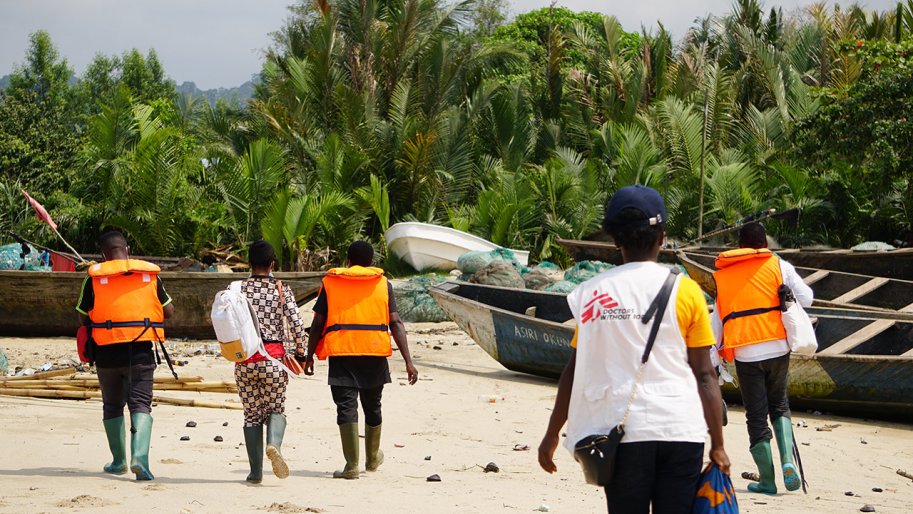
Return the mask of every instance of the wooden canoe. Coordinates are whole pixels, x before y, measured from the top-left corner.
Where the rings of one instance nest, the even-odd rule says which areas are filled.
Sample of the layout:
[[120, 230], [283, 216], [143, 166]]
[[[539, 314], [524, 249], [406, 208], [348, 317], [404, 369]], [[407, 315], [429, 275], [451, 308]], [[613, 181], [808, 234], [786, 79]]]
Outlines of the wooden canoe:
[[[846, 249], [780, 249], [774, 250], [778, 255], [797, 267], [832, 270], [838, 272], [867, 275], [913, 281], [913, 247], [900, 249], [876, 251], [857, 251]], [[558, 241], [576, 261], [585, 260], [595, 260], [615, 264], [622, 264], [621, 253], [613, 243], [594, 241], [568, 240], [560, 239]], [[700, 253], [714, 256], [721, 252], [732, 248], [708, 247], [687, 247], [681, 249], [692, 254]], [[675, 249], [662, 249], [659, 261], [670, 263], [675, 262]]]
[[[849, 310], [812, 308], [808, 311], [817, 318], [816, 332], [820, 350], [813, 356], [791, 355], [789, 394], [795, 407], [907, 419], [913, 419], [913, 322], [885, 317], [884, 313]], [[572, 354], [570, 344], [574, 328], [566, 321], [572, 319], [563, 294], [511, 289], [474, 284], [447, 282], [429, 291], [445, 312], [472, 337], [483, 350], [508, 369], [540, 376], [557, 378]], [[723, 391], [729, 399], [738, 401], [738, 391], [729, 384]]]
[[[899, 311], [913, 314], [913, 281], [909, 281], [796, 266], [796, 271], [814, 292], [815, 306], [849, 309]], [[715, 258], [713, 255], [687, 252], [678, 252], [677, 257], [688, 273], [709, 295], [716, 297], [716, 286], [712, 276]]]
[[507, 369], [543, 377], [558, 378], [573, 352], [570, 346], [575, 326], [562, 323], [572, 318], [565, 295], [561, 294], [465, 283], [448, 282], [432, 288], [429, 292], [448, 316], [470, 335], [483, 350]]
[[[84, 273], [16, 271], [0, 271], [0, 289], [3, 293], [0, 297], [0, 336], [74, 336], [78, 325], [77, 314], [74, 309], [85, 277]], [[166, 335], [171, 338], [212, 339], [214, 334], [209, 318], [211, 306], [216, 292], [226, 288], [231, 281], [246, 278], [246, 273], [162, 272], [160, 276], [175, 306], [174, 317], [166, 321]], [[275, 273], [278, 278], [291, 287], [299, 304], [303, 304], [314, 297], [319, 289], [324, 273], [320, 272]]]

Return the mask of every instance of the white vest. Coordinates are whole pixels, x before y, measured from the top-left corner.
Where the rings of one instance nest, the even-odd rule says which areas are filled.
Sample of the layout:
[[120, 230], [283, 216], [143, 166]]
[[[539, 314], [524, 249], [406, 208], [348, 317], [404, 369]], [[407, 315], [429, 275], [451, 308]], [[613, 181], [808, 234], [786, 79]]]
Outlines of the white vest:
[[[611, 269], [583, 283], [568, 295], [568, 303], [577, 323], [578, 337], [575, 374], [571, 395], [565, 446], [572, 451], [575, 444], [586, 436], [606, 433], [621, 421], [630, 396], [652, 324], [643, 324], [641, 318], [658, 293], [669, 273], [668, 269], [653, 262], [635, 262]], [[651, 441], [704, 442], [707, 434], [697, 383], [688, 362], [686, 344], [677, 322], [676, 299], [680, 277], [675, 284], [627, 421], [622, 443]]]

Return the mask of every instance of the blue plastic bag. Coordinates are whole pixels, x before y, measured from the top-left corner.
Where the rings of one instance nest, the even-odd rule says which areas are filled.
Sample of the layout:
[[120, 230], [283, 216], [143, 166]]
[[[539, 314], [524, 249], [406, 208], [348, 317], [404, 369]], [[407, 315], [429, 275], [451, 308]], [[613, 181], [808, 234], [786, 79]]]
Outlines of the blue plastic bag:
[[704, 470], [698, 483], [698, 487], [692, 509], [692, 514], [737, 514], [739, 511], [735, 493], [730, 477], [724, 474], [716, 464], [711, 463]]

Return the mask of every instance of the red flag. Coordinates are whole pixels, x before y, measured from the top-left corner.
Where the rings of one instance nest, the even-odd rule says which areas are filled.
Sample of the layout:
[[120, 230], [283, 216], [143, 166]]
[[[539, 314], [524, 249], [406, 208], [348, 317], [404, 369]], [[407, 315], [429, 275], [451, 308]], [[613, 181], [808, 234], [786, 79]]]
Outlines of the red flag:
[[57, 224], [53, 220], [45, 208], [28, 194], [24, 189], [20, 189], [22, 193], [28, 200], [31, 206], [37, 215], [38, 219], [46, 223], [55, 231], [57, 230]]

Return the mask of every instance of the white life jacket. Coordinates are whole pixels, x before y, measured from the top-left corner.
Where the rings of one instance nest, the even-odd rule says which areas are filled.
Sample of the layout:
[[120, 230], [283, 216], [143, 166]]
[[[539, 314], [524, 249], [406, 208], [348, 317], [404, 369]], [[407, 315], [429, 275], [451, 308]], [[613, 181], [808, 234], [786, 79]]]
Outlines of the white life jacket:
[[[568, 295], [568, 303], [577, 323], [578, 337], [575, 372], [569, 407], [566, 446], [571, 452], [578, 441], [590, 435], [604, 434], [621, 422], [635, 381], [652, 323], [643, 324], [641, 319], [661, 288], [668, 274], [667, 269], [653, 262], [635, 262], [613, 268], [580, 285]], [[696, 380], [688, 362], [687, 348], [677, 320], [676, 299], [681, 277], [677, 277], [652, 352], [647, 363], [626, 423], [622, 443], [652, 441], [705, 442], [707, 431]]]

